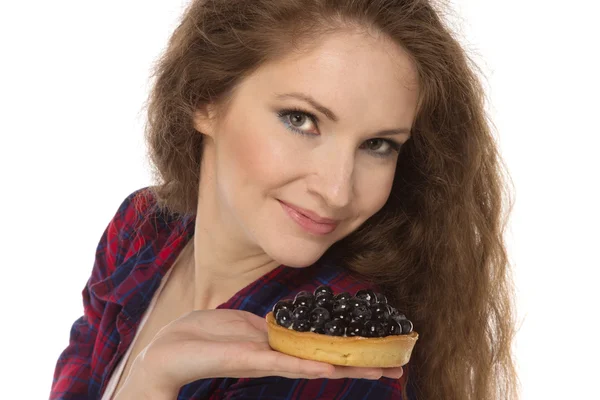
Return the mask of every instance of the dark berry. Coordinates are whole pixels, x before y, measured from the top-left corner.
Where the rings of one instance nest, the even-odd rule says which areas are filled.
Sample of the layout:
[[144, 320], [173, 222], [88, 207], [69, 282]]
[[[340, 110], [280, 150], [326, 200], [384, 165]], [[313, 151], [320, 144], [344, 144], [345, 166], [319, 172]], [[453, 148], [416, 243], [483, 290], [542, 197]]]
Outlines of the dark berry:
[[387, 327], [387, 335], [398, 335], [402, 334], [402, 328], [400, 324], [391, 318], [388, 322]]
[[389, 317], [389, 313], [387, 308], [385, 304], [377, 303], [370, 306], [370, 309], [372, 313], [371, 318], [372, 320], [383, 321], [387, 320]]
[[393, 309], [391, 313], [390, 314], [390, 319], [392, 319], [398, 322], [401, 320], [406, 319], [406, 316], [398, 311], [397, 309]]
[[309, 321], [312, 327], [316, 327], [322, 325], [330, 319], [330, 314], [328, 310], [319, 306], [311, 311], [309, 317]]
[[352, 318], [351, 314], [347, 311], [340, 311], [336, 312], [334, 311], [331, 316], [331, 319], [339, 319], [344, 321], [348, 323], [352, 320]]
[[366, 300], [355, 297], [352, 297], [349, 301], [351, 308], [353, 309], [360, 306], [368, 306], [368, 302]]
[[364, 328], [365, 326], [365, 336], [368, 337], [382, 337], [386, 336], [386, 333], [384, 328], [381, 322], [371, 320], [366, 322]]
[[352, 319], [356, 321], [360, 321], [364, 322], [371, 319], [371, 315], [372, 313], [370, 309], [367, 305], [360, 305], [358, 306], [353, 308], [351, 312]]
[[334, 300], [349, 300], [352, 296], [347, 292], [343, 292], [334, 296]]
[[387, 336], [388, 328], [388, 321], [377, 321], [381, 323], [382, 327], [384, 333], [383, 336]]
[[324, 293], [331, 294], [329, 295], [333, 296], [333, 292], [331, 288], [330, 287], [325, 285], [321, 285], [314, 290], [314, 296], [316, 297]]
[[387, 297], [381, 293], [375, 293], [375, 298], [377, 303], [380, 303], [387, 304]]
[[334, 302], [333, 307], [333, 311], [334, 313], [337, 312], [349, 311], [350, 307], [350, 303], [346, 300], [338, 300]]
[[358, 290], [355, 296], [356, 297], [360, 299], [362, 299], [366, 301], [370, 304], [375, 302], [375, 294], [372, 290], [368, 289]]
[[279, 310], [282, 309], [286, 309], [292, 312], [294, 308], [292, 300], [287, 299], [289, 300], [282, 300], [276, 303], [273, 309], [273, 314], [276, 315]]
[[315, 304], [316, 307], [322, 307], [328, 309], [330, 312], [333, 311], [333, 295], [327, 293], [323, 294], [323, 293], [316, 297]]
[[300, 306], [295, 308], [292, 314], [292, 318], [295, 324], [297, 321], [304, 320], [308, 320], [310, 312], [309, 308], [305, 306]]
[[325, 330], [324, 325], [316, 327], [311, 327], [311, 332], [313, 332], [319, 334], [325, 334]]
[[348, 326], [346, 330], [346, 335], [349, 336], [365, 336], [364, 328], [364, 324], [360, 321], [352, 321]]
[[299, 332], [305, 332], [310, 330], [310, 323], [306, 320], [302, 320], [294, 322], [292, 329]]
[[402, 328], [402, 333], [405, 334], [411, 333], [413, 329], [413, 325], [411, 321], [407, 319], [403, 319], [399, 321], [399, 322]]
[[343, 321], [338, 319], [333, 319], [335, 320], [328, 321], [324, 326], [324, 330], [326, 335], [335, 336], [342, 336], [344, 335], [347, 324], [347, 323]]
[[278, 311], [275, 318], [277, 323], [281, 326], [285, 327], [286, 328], [290, 327], [292, 324], [292, 316], [290, 310], [283, 308], [285, 309], [278, 310]]
[[305, 294], [303, 295], [297, 295], [293, 303], [294, 307], [304, 306], [310, 308], [308, 309], [312, 309], [315, 300], [313, 295], [311, 294]]

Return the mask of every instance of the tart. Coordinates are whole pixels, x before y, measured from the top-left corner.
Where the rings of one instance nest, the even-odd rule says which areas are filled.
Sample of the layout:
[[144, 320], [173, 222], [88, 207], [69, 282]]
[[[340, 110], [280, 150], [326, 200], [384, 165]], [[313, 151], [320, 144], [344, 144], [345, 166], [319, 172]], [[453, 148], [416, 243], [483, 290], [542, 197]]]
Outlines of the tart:
[[319, 361], [342, 366], [373, 367], [385, 368], [402, 366], [408, 363], [418, 335], [413, 329], [412, 322], [388, 303], [386, 297], [370, 290], [360, 290], [353, 296], [346, 292], [335, 295], [328, 286], [319, 286], [312, 294], [304, 291], [297, 294], [293, 300], [280, 300], [266, 316], [269, 344], [274, 350], [300, 358]]

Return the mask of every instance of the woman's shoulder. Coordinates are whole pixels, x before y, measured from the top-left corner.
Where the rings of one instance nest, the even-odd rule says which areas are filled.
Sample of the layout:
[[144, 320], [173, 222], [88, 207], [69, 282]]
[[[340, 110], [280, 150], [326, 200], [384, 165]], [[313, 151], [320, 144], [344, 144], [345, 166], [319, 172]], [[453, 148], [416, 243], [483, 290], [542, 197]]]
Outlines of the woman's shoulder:
[[[158, 208], [156, 199], [150, 186], [144, 187], [127, 195], [108, 224], [97, 247], [95, 261], [90, 282], [93, 293], [103, 298], [112, 299], [119, 295], [119, 287], [128, 289], [132, 276], [138, 284], [142, 276], [146, 279], [154, 281], [166, 273], [177, 253], [185, 244], [192, 234], [193, 225], [190, 218], [178, 217]], [[140, 269], [144, 270], [144, 274], [134, 276]]]
[[[182, 219], [160, 208], [152, 187], [143, 187], [127, 195], [118, 208], [115, 214], [109, 224], [109, 228], [116, 230], [121, 233], [121, 237], [126, 239], [130, 234], [140, 230], [150, 223], [161, 223], [166, 226], [171, 225]], [[155, 231], [160, 227], [155, 225], [154, 229]]]

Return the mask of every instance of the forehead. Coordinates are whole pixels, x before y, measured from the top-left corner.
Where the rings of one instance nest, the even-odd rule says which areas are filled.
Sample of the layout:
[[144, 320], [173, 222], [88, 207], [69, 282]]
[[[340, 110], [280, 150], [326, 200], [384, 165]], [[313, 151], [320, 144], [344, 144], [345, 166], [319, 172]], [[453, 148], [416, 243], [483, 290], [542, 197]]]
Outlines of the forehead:
[[293, 92], [303, 92], [332, 108], [340, 116], [340, 120], [347, 119], [358, 114], [382, 125], [380, 121], [399, 122], [412, 121], [416, 107], [418, 92], [418, 80], [415, 67], [407, 52], [397, 44], [383, 36], [375, 37], [362, 33], [339, 33], [328, 36], [309, 50], [291, 53], [285, 57], [263, 65], [248, 78], [248, 83], [255, 95], [275, 97], [278, 93]]

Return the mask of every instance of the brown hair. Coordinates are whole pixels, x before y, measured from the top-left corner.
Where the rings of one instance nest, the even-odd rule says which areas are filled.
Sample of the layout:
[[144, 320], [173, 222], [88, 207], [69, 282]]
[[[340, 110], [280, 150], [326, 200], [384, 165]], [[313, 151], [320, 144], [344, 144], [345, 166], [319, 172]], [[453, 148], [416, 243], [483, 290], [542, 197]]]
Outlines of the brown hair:
[[514, 327], [511, 280], [503, 236], [510, 203], [503, 166], [484, 109], [484, 93], [473, 63], [428, 0], [201, 0], [190, 3], [155, 70], [155, 80], [148, 104], [147, 141], [158, 185], [152, 188], [161, 206], [176, 214], [192, 214], [196, 212], [203, 137], [192, 126], [192, 112], [209, 103], [226, 106], [237, 84], [264, 63], [316, 43], [325, 34], [342, 29], [372, 29], [384, 33], [405, 49], [412, 58], [417, 69], [420, 87], [419, 107], [411, 138], [401, 150], [392, 193], [386, 205], [357, 231], [331, 247], [327, 255], [334, 256], [346, 267], [369, 277], [385, 291], [391, 302], [407, 314], [420, 334], [410, 365], [409, 380], [419, 399], [516, 399], [517, 381], [511, 350]]

